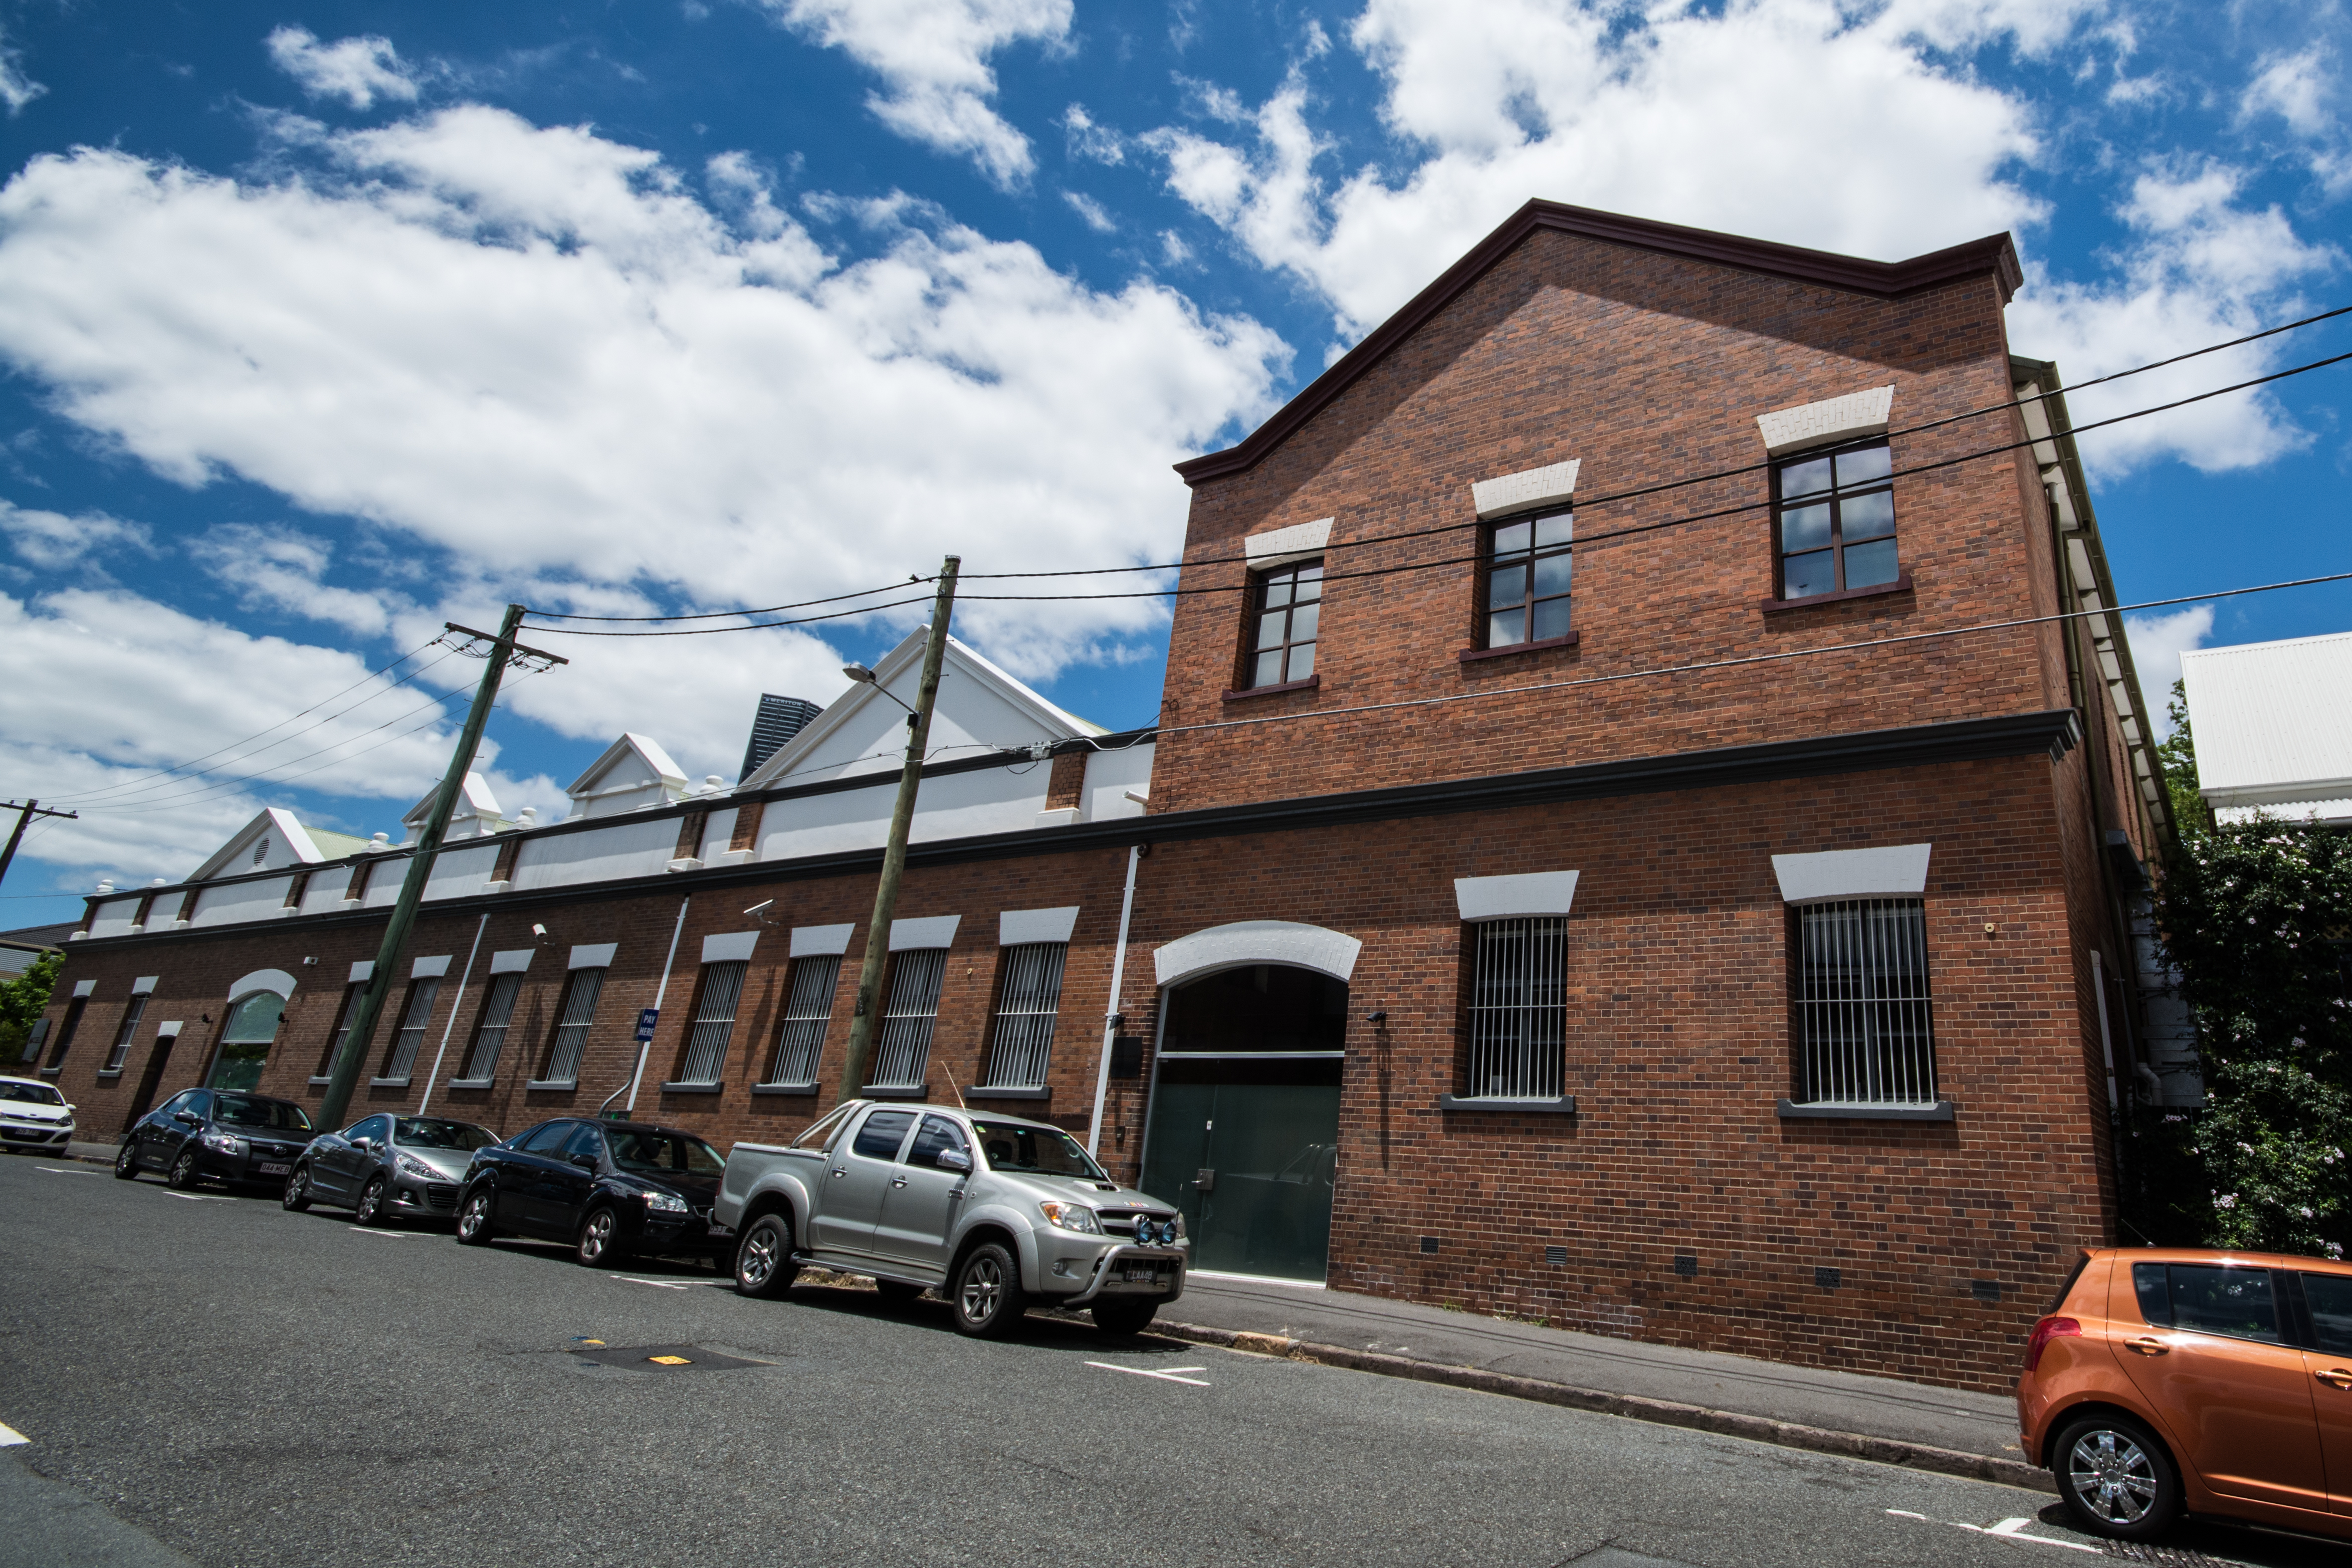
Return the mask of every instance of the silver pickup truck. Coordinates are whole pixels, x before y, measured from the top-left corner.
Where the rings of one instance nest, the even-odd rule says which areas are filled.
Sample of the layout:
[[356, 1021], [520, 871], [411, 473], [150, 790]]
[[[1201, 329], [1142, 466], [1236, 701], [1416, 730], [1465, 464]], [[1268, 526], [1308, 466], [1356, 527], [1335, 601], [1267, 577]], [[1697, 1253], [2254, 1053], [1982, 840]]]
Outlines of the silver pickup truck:
[[1106, 1333], [1136, 1333], [1182, 1291], [1189, 1255], [1182, 1219], [1172, 1206], [1116, 1185], [1068, 1134], [1048, 1124], [961, 1110], [851, 1101], [817, 1122], [787, 1147], [738, 1142], [727, 1159], [712, 1218], [739, 1232], [735, 1281], [741, 1293], [761, 1297], [782, 1296], [803, 1265], [819, 1266], [874, 1278], [885, 1299], [911, 1300], [928, 1288], [942, 1288], [961, 1332], [993, 1337], [1013, 1332], [1029, 1304], [1088, 1309]]

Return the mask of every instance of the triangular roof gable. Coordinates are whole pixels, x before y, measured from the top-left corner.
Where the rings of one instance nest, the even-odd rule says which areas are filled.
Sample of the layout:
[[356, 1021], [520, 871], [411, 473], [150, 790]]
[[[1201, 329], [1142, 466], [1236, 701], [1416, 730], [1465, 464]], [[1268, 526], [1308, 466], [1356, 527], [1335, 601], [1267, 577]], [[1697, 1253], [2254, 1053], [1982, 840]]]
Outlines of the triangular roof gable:
[[[943, 653], [941, 684], [932, 727], [933, 752], [953, 747], [958, 758], [977, 755], [972, 746], [1009, 747], [1108, 733], [1103, 728], [1064, 710], [951, 635]], [[877, 687], [912, 703], [927, 633], [913, 632], [874, 665], [876, 682], [855, 684], [737, 787], [738, 790], [767, 787], [805, 769], [835, 772], [848, 763], [828, 758], [845, 735], [861, 732], [860, 719], [871, 725], [877, 708], [888, 717], [883, 729], [892, 737], [892, 747], [859, 747], [856, 758], [878, 772], [898, 768], [903, 749], [903, 711]], [[884, 749], [887, 755], [868, 758], [866, 750]]]
[[[452, 813], [478, 817], [499, 818], [500, 810], [483, 775], [470, 770], [465, 777], [463, 788], [464, 803], [469, 810], [463, 813]], [[404, 827], [421, 830], [438, 794], [437, 786], [410, 808], [402, 820]]]
[[688, 782], [686, 776], [663, 747], [648, 737], [627, 731], [621, 736], [565, 789], [568, 796], [576, 798], [605, 787], [607, 777], [633, 758], [645, 771], [645, 783], [657, 779], [684, 788]]
[[268, 807], [229, 839], [186, 880], [190, 882], [202, 882], [251, 869], [241, 863], [260, 837], [273, 833], [283, 841], [298, 863], [313, 864], [333, 857], [322, 852], [305, 828], [287, 810]]
[[1173, 465], [1190, 486], [1253, 468], [1537, 230], [1552, 230], [1889, 298], [1970, 276], [1994, 274], [2005, 305], [2024, 279], [2013, 243], [2006, 232], [1903, 261], [1884, 263], [1537, 200], [1531, 200], [1236, 445]]

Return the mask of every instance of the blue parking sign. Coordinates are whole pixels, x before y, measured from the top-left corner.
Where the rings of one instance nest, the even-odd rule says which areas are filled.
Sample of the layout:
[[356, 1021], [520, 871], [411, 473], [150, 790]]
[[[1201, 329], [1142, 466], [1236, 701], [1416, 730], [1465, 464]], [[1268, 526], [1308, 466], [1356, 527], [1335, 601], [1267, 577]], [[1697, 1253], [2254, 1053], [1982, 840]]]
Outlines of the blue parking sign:
[[657, 1009], [646, 1009], [640, 1011], [635, 1038], [638, 1043], [650, 1043], [654, 1037], [658, 1013]]

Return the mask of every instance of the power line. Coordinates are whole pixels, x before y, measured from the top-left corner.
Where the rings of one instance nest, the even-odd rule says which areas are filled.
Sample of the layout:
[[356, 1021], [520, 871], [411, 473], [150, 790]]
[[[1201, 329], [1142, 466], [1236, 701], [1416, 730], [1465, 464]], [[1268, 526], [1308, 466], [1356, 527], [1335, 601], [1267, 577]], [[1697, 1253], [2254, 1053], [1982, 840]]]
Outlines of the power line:
[[[2074, 384], [1885, 432], [1886, 439], [1920, 433], [2116, 382], [2325, 321], [2352, 312], [2348, 305], [2244, 336]], [[1579, 498], [1579, 507], [1598, 506], [1769, 470], [1779, 459]], [[1183, 567], [1246, 562], [1245, 555], [1147, 565], [1022, 572], [966, 574], [971, 580], [999, 580], [1174, 570]], [[1478, 526], [1476, 520], [1349, 541], [1346, 548], [1417, 538]], [[2069, 431], [2089, 429], [2096, 426], [2077, 426]]]
[[[552, 626], [533, 627], [534, 632], [550, 634], [603, 637], [635, 637], [706, 635], [800, 625], [874, 613], [908, 604], [929, 604], [932, 599], [929, 593], [911, 598], [820, 615], [730, 626], [703, 627], [662, 631], [622, 632], [600, 632]], [[737, 612], [740, 614], [761, 613], [755, 612]]]
[[[908, 583], [894, 583], [808, 601], [749, 610], [662, 616], [595, 616], [527, 610], [526, 616], [540, 620], [554, 620], [647, 623], [708, 620], [772, 614], [788, 610], [810, 607], [902, 590]], [[908, 582], [925, 582], [932, 580], [910, 575]], [[537, 630], [558, 630], [551, 627], [543, 627]]]
[[[1864, 640], [1843, 643], [1671, 665], [1529, 685], [1350, 706], [1154, 728], [1155, 737], [1329, 717], [1608, 684], [1643, 678], [1736, 667], [1997, 631], [2018, 629], [2096, 616], [2114, 615], [2307, 586], [2352, 581], [2352, 570], [2321, 576], [2126, 604]], [[1090, 737], [1083, 737], [1096, 749], [1104, 749]]]

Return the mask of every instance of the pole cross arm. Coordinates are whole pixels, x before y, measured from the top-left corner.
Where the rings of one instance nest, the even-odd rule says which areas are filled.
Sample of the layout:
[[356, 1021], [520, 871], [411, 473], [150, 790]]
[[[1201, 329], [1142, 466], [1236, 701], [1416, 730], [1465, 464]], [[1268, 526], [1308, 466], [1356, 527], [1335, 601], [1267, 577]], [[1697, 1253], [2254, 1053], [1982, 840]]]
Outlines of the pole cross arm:
[[452, 622], [445, 622], [445, 631], [460, 633], [469, 638], [495, 644], [503, 641], [508, 643], [510, 659], [518, 663], [525, 659], [541, 659], [552, 665], [569, 664], [567, 658], [515, 643], [509, 639], [502, 639], [499, 634], [483, 632]]

